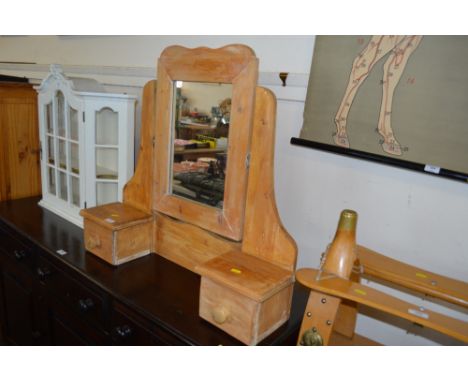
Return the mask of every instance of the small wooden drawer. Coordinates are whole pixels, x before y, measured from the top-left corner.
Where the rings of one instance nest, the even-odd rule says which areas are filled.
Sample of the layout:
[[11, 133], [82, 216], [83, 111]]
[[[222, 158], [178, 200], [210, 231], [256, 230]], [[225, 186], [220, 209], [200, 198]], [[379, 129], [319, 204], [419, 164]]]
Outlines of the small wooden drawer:
[[120, 203], [113, 203], [80, 211], [80, 213], [84, 218], [84, 237], [86, 250], [96, 255], [112, 265], [117, 265], [140, 257], [149, 254], [151, 250], [152, 224], [152, 216], [127, 205]]
[[37, 261], [36, 274], [40, 282], [47, 287], [48, 292], [55, 296], [62, 303], [76, 311], [84, 318], [100, 324], [101, 327], [105, 325], [104, 305], [105, 307], [104, 298], [100, 293], [85, 286], [80, 282], [57, 268], [48, 261], [38, 255]]
[[254, 328], [253, 326], [259, 305], [254, 301], [219, 284], [214, 282], [204, 276], [201, 281], [200, 302], [199, 312], [201, 317], [243, 342], [248, 344], [254, 336]]
[[292, 273], [255, 257], [239, 252], [231, 252], [211, 260], [197, 268], [202, 276], [200, 294], [200, 301], [199, 314], [203, 318], [244, 343], [250, 345], [255, 345], [288, 320], [291, 304], [293, 285], [293, 277]]

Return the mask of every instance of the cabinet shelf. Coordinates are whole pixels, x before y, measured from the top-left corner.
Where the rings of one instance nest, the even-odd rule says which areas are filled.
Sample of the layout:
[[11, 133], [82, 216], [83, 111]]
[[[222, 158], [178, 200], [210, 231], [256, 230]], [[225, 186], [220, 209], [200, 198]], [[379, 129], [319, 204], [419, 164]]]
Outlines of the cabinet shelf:
[[96, 178], [99, 181], [117, 181], [118, 179], [118, 178], [117, 174], [100, 174], [102, 175], [97, 175]]
[[113, 149], [117, 149], [120, 147], [117, 145], [112, 145], [108, 144], [110, 145], [104, 144], [95, 144], [95, 147], [98, 148], [104, 148]]
[[100, 165], [101, 164], [96, 164], [96, 179], [100, 181], [103, 180], [118, 180], [118, 171], [108, 167]]
[[118, 178], [117, 174], [102, 174], [98, 176], [96, 176], [96, 180], [100, 182], [113, 182], [115, 183], [118, 179]]

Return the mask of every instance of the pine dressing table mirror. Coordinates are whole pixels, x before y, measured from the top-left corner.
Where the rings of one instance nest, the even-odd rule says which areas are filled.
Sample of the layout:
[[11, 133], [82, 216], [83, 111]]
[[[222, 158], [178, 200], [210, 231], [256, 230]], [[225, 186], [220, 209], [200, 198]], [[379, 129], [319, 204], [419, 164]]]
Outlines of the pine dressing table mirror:
[[246, 344], [255, 345], [289, 319], [297, 251], [296, 244], [283, 227], [276, 208], [273, 177], [276, 100], [271, 91], [257, 86], [258, 62], [252, 49], [242, 45], [230, 45], [217, 49], [201, 48], [190, 49], [179, 46], [165, 48], [158, 61], [157, 81], [151, 81], [144, 87], [140, 155], [135, 173], [124, 189], [124, 202], [81, 211], [85, 224], [85, 247], [114, 265], [153, 252], [201, 275], [199, 312], [201, 317]]

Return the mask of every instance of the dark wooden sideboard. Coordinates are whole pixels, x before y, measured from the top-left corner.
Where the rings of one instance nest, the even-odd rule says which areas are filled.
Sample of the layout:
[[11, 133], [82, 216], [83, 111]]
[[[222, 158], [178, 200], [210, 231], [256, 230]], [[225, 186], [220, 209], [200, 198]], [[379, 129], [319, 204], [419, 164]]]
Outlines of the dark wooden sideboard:
[[[157, 255], [152, 254], [115, 268], [84, 250], [83, 230], [37, 205], [37, 197], [0, 202], [0, 317], [3, 342], [17, 345], [208, 345], [242, 345], [238, 341], [199, 317], [198, 308], [200, 276]], [[297, 284], [294, 293], [290, 320], [260, 343], [260, 345], [293, 345], [296, 341], [307, 298], [307, 291]], [[57, 252], [62, 250], [67, 253], [62, 255]]]

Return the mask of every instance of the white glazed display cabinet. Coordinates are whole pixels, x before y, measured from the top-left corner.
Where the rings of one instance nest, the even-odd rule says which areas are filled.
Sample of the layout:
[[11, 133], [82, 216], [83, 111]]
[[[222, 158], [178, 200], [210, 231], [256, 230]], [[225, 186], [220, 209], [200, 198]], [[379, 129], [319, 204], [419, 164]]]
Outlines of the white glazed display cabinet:
[[133, 174], [134, 168], [134, 129], [136, 97], [123, 94], [107, 93], [101, 84], [92, 79], [78, 78], [67, 78], [59, 65], [51, 65], [49, 74], [36, 89], [39, 95], [38, 100], [41, 147], [42, 199], [38, 204], [82, 227], [82, 218], [79, 214], [80, 209], [122, 200], [123, 187]]

